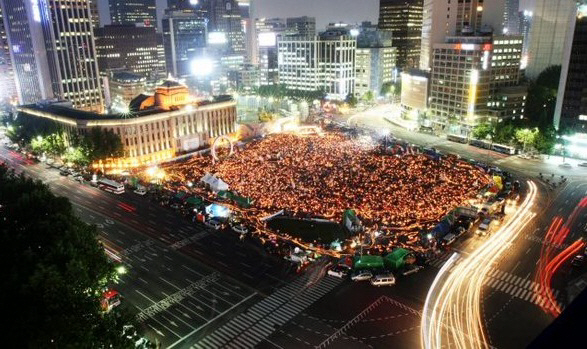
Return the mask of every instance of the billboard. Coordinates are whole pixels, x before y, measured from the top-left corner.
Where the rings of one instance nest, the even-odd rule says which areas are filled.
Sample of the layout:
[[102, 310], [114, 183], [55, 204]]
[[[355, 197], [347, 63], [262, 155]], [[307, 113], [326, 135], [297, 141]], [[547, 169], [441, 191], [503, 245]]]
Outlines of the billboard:
[[210, 32], [208, 35], [208, 43], [213, 45], [218, 44], [223, 44], [227, 43], [227, 40], [226, 33], [222, 32]]
[[277, 42], [277, 37], [276, 33], [272, 32], [262, 32], [264, 33], [259, 33], [258, 38], [258, 43], [259, 47], [272, 47], [276, 46]]

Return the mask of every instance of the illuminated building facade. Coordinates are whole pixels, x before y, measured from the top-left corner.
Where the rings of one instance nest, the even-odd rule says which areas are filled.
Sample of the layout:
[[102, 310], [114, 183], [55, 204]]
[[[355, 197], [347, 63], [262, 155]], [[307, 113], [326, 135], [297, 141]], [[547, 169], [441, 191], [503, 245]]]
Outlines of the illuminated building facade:
[[[430, 113], [436, 120], [446, 126], [447, 120], [454, 116], [465, 127], [474, 126], [480, 119], [500, 115], [511, 115], [510, 111], [504, 111], [499, 97], [508, 92], [505, 88], [519, 85], [520, 75], [520, 63], [522, 47], [522, 36], [486, 36], [482, 37], [448, 37], [445, 43], [434, 45], [434, 54], [431, 79], [430, 94]], [[493, 112], [495, 108], [500, 109], [499, 113]]]
[[101, 73], [105, 73], [111, 70], [118, 70], [122, 69], [148, 78], [152, 80], [156, 80], [166, 76], [164, 57], [161, 56], [159, 48], [159, 38], [157, 33], [155, 27], [137, 27], [133, 25], [107, 25], [95, 30], [96, 48], [99, 69]]
[[74, 2], [66, 0], [28, 1], [20, 0], [13, 1], [3, 0], [1, 3], [13, 67], [15, 72], [19, 104], [32, 103], [49, 98], [57, 98], [71, 101], [76, 108], [101, 112], [103, 108], [102, 94], [95, 51], [89, 0], [82, 0]]
[[303, 17], [291, 17], [286, 19], [287, 32], [290, 34], [300, 36], [316, 36], [316, 21], [315, 17], [301, 16]]
[[394, 77], [394, 70], [396, 66], [396, 60], [397, 48], [392, 46], [392, 41], [391, 32], [387, 30], [380, 30], [366, 21], [360, 28], [357, 38], [357, 46], [355, 58], [355, 68], [356, 72], [355, 83], [355, 94], [358, 96], [363, 96], [369, 91], [373, 92], [375, 97], [380, 96], [383, 85], [387, 83], [391, 83]]
[[355, 39], [342, 33], [329, 32], [313, 37], [304, 37], [296, 36], [280, 38], [278, 42], [278, 53], [279, 81], [290, 89], [312, 91], [323, 89], [329, 98], [344, 100], [348, 94], [353, 94], [355, 85], [355, 63], [356, 43]]
[[587, 1], [583, 0], [578, 9], [572, 36], [565, 48], [565, 52], [558, 91], [557, 101], [554, 118], [554, 126], [558, 129], [561, 123], [582, 133], [587, 133]]
[[505, 15], [505, 0], [423, 0], [423, 13], [420, 57], [419, 64], [421, 70], [430, 70], [432, 65], [433, 47], [436, 44], [443, 44], [447, 36], [475, 35], [480, 32], [485, 31], [492, 31], [497, 34], [502, 34]]
[[167, 72], [177, 78], [183, 78], [191, 75], [193, 60], [202, 56], [207, 43], [207, 21], [202, 11], [192, 8], [178, 10], [166, 10], [162, 23], [165, 58]]
[[245, 52], [245, 40], [242, 22], [241, 21], [241, 12], [237, 0], [207, 0], [207, 15], [209, 20], [208, 25], [209, 32], [217, 32], [225, 34], [227, 42], [227, 54], [239, 54], [244, 56]]
[[149, 26], [157, 27], [156, 10], [156, 0], [109, 0], [109, 7], [112, 24], [133, 25], [150, 27]]
[[220, 97], [213, 101], [194, 101], [188, 94], [187, 87], [173, 81], [167, 81], [157, 88], [153, 96], [140, 95], [131, 101], [131, 114], [100, 114], [73, 109], [70, 104], [61, 103], [24, 105], [18, 108], [18, 112], [31, 116], [51, 119], [62, 125], [70, 132], [84, 132], [95, 127], [111, 130], [120, 137], [124, 147], [125, 158], [119, 161], [124, 166], [129, 167], [160, 162], [171, 158], [179, 153], [190, 151], [209, 144], [218, 136], [230, 134], [236, 131], [236, 102], [229, 97]]
[[408, 69], [418, 67], [420, 55], [421, 41], [421, 33], [423, 13], [423, 0], [380, 0], [380, 8], [378, 25], [381, 30], [391, 30], [393, 38], [393, 46], [397, 48], [397, 66]]
[[528, 65], [526, 69], [526, 76], [533, 79], [537, 78], [542, 71], [552, 65], [561, 65], [563, 62], [563, 53], [565, 44], [572, 38], [573, 32], [574, 20], [576, 13], [576, 2], [572, 0], [536, 0], [532, 18], [532, 24], [530, 36], [530, 41], [528, 45]]
[[17, 95], [14, 74], [10, 56], [10, 51], [3, 20], [2, 19], [2, 10], [0, 6], [0, 87], [0, 103], [10, 102], [15, 101], [16, 103]]
[[277, 42], [280, 36], [284, 35], [287, 29], [286, 24], [286, 20], [281, 18], [262, 18], [256, 20], [256, 26], [257, 39], [256, 41], [258, 48], [257, 54], [260, 74], [260, 85], [274, 85], [279, 83], [278, 60], [278, 53]]

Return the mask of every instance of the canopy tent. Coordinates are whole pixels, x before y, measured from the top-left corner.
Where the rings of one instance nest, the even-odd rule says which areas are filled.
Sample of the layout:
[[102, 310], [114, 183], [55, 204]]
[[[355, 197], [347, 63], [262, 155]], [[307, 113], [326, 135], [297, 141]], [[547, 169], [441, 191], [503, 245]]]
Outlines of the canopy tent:
[[223, 181], [214, 175], [212, 175], [208, 173], [206, 173], [201, 179], [200, 181], [209, 186], [212, 191], [217, 192], [223, 191], [227, 191], [229, 188], [228, 184]]
[[384, 262], [382, 257], [381, 256], [371, 255], [364, 255], [360, 257], [355, 257], [354, 264], [354, 268], [357, 269], [376, 269], [383, 268], [384, 266]]
[[194, 196], [189, 198], [186, 200], [186, 203], [193, 206], [197, 206], [203, 203], [203, 201], [201, 197], [198, 197]]
[[408, 250], [401, 248], [397, 248], [386, 256], [385, 255], [384, 261], [386, 266], [390, 268], [395, 270], [400, 269], [405, 265], [407, 260], [413, 257], [412, 253]]

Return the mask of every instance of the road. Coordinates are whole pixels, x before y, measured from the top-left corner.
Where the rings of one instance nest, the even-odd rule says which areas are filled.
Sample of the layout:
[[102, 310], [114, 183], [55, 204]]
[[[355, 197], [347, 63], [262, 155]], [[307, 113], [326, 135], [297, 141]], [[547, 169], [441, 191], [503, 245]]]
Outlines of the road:
[[[68, 197], [83, 220], [96, 224], [106, 248], [128, 265], [128, 272], [117, 287], [129, 303], [136, 307], [149, 337], [160, 341], [163, 347], [183, 348], [246, 347], [274, 348], [325, 347], [385, 347], [412, 348], [420, 346], [420, 323], [427, 292], [438, 272], [451, 253], [444, 253], [433, 260], [430, 266], [414, 275], [399, 278], [395, 287], [374, 288], [367, 282], [356, 283], [323, 275], [323, 264], [300, 276], [293, 275], [289, 263], [267, 254], [259, 244], [253, 241], [242, 242], [229, 231], [217, 232], [187, 221], [171, 211], [132, 193], [116, 196], [60, 176], [58, 172], [26, 161], [21, 155], [1, 148], [0, 157], [12, 166], [46, 182], [56, 194]], [[518, 348], [524, 346], [553, 320], [540, 306], [544, 301], [534, 296], [534, 275], [546, 231], [554, 217], [568, 217], [587, 191], [587, 170], [576, 167], [571, 170], [561, 169], [555, 164], [509, 157], [434, 137], [406, 131], [380, 120], [376, 122], [362, 116], [355, 119], [363, 125], [389, 128], [394, 135], [420, 145], [432, 146], [447, 152], [456, 152], [465, 157], [493, 163], [526, 179], [531, 179], [538, 184], [536, 218], [524, 227], [517, 238], [491, 267], [481, 290], [481, 311], [489, 343], [496, 348]], [[585, 270], [570, 270], [555, 280], [556, 295], [561, 302], [568, 303], [567, 292]], [[453, 249], [465, 255], [480, 247], [488, 238], [470, 234], [460, 239]], [[555, 175], [558, 184], [562, 173], [570, 179], [555, 188], [537, 176], [539, 172]], [[584, 213], [574, 223], [565, 244], [578, 237], [577, 228], [587, 221]], [[378, 110], [366, 114], [381, 114]]]

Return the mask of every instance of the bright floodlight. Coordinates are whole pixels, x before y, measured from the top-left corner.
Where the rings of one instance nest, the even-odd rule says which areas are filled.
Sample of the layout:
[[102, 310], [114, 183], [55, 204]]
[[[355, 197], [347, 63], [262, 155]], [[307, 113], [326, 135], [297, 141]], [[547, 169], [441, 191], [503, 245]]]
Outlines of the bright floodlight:
[[198, 0], [191, 0], [188, 2], [192, 5], [197, 5], [198, 4]]
[[357, 37], [359, 34], [360, 33], [358, 29], [351, 29], [350, 31], [350, 35], [354, 37]]
[[193, 74], [199, 77], [209, 76], [212, 72], [214, 68], [214, 64], [212, 60], [207, 58], [197, 58], [199, 59], [194, 59], [191, 64], [192, 75]]

